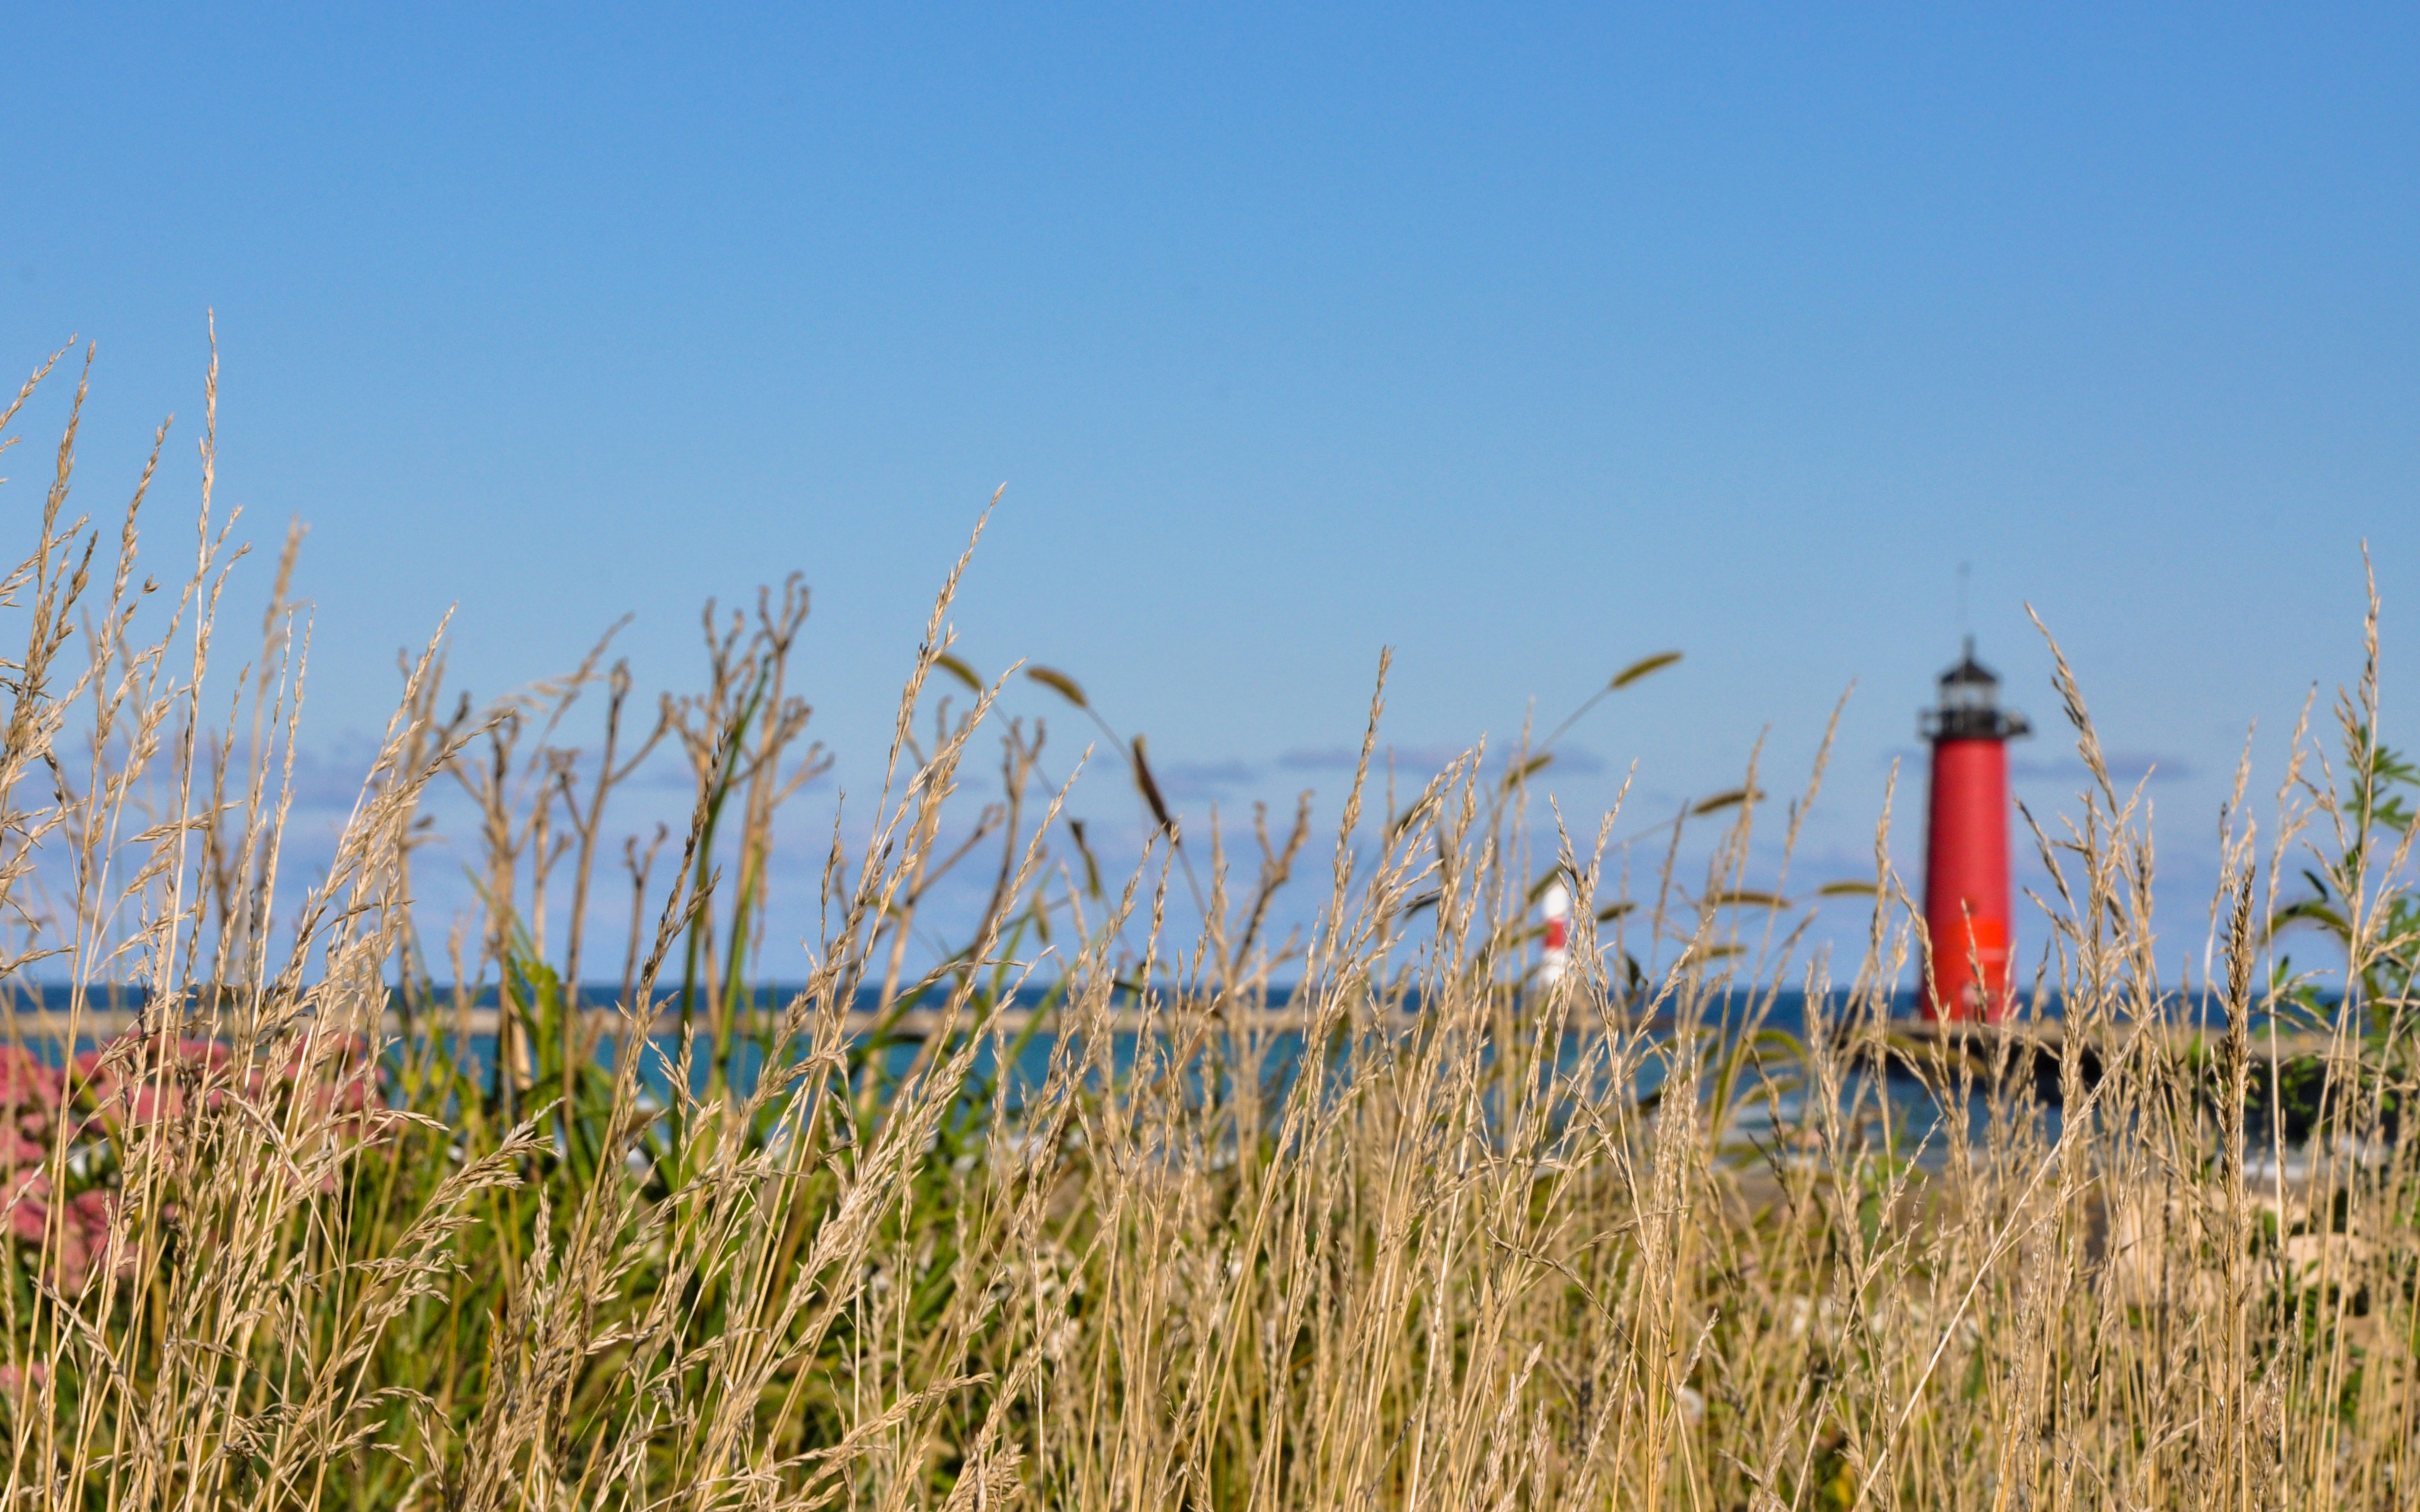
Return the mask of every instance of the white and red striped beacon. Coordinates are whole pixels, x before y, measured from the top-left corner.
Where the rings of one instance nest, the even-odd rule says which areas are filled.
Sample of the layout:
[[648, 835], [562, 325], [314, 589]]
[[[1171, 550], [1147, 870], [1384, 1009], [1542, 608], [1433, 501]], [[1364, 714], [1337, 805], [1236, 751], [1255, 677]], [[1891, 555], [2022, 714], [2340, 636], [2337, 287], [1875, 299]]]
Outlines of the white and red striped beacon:
[[1544, 921], [1544, 949], [1540, 974], [1541, 984], [1550, 985], [1561, 979], [1569, 968], [1568, 932], [1572, 897], [1561, 880], [1549, 884], [1541, 904]]

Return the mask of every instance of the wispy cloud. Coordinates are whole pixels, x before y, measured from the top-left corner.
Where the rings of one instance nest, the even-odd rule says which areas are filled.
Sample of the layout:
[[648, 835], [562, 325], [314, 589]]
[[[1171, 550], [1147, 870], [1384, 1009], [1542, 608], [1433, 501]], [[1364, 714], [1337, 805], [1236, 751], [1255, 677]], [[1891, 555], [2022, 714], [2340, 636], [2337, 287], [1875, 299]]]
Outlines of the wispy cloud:
[[[1415, 745], [1411, 746], [1381, 746], [1373, 753], [1373, 770], [1383, 770], [1390, 756], [1399, 772], [1433, 773], [1443, 770], [1470, 748], [1465, 746]], [[1278, 757], [1280, 768], [1298, 771], [1353, 771], [1360, 756], [1358, 747], [1337, 746], [1319, 748], [1299, 748]], [[1563, 745], [1553, 750], [1551, 767], [1557, 772], [1594, 775], [1607, 770], [1605, 760], [1593, 753], [1578, 746]], [[1503, 747], [1490, 752], [1489, 766], [1501, 767]]]
[[[2154, 783], [2177, 782], [2195, 774], [2195, 765], [2181, 756], [2114, 750], [2103, 752], [2103, 760], [2113, 782], [2123, 786], [2147, 779]], [[2013, 756], [2010, 761], [2011, 778], [2019, 780], [2043, 780], [2080, 781], [2088, 779], [2088, 772], [2081, 758], [2071, 755], [2053, 759]]]
[[[1354, 771], [1359, 760], [1359, 747], [1341, 746], [1299, 748], [1287, 752], [1277, 759], [1281, 768], [1297, 771]], [[1441, 770], [1462, 753], [1462, 748], [1440, 746], [1399, 747], [1381, 746], [1373, 755], [1373, 765], [1383, 766], [1390, 754], [1399, 768], [1433, 772]]]
[[[356, 735], [326, 745], [301, 745], [294, 751], [290, 780], [293, 808], [302, 813], [343, 813], [350, 810], [360, 797], [366, 779], [381, 750], [379, 741]], [[239, 748], [230, 754], [227, 784], [230, 795], [240, 799], [249, 777], [251, 756], [245, 749]], [[287, 780], [284, 752], [274, 752], [266, 777], [266, 802], [274, 805], [279, 785]]]
[[1154, 764], [1153, 772], [1165, 797], [1177, 801], [1220, 797], [1259, 781], [1262, 774], [1256, 767], [1236, 757], [1217, 761], [1178, 761]]
[[[2181, 781], [2195, 775], [2199, 769], [2188, 759], [2177, 755], [2136, 751], [2109, 750], [2103, 753], [2104, 762], [2114, 784], [2125, 787], [2147, 779], [2156, 785]], [[2012, 781], [2079, 783], [2090, 781], [2089, 772], [2081, 758], [2070, 753], [2049, 757], [2012, 754], [2008, 767]], [[1920, 771], [1930, 754], [1919, 747], [1900, 747], [1883, 752], [1877, 765], [1886, 766], [1896, 758], [1904, 771]]]

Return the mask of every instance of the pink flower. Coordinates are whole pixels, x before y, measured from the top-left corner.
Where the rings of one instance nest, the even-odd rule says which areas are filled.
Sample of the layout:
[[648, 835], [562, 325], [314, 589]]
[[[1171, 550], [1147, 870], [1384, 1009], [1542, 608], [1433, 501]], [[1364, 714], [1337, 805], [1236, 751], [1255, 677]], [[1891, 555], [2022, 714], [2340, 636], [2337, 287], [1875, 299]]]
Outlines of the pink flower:
[[32, 1119], [39, 1130], [60, 1100], [64, 1080], [59, 1068], [45, 1064], [21, 1047], [0, 1045], [0, 1115], [13, 1114], [22, 1121]]
[[[306, 1037], [271, 1058], [240, 1061], [232, 1046], [212, 1040], [130, 1033], [75, 1057], [68, 1069], [49, 1068], [27, 1054], [0, 1052], [0, 1235], [39, 1249], [44, 1275], [63, 1292], [81, 1292], [103, 1266], [120, 1276], [133, 1269], [131, 1252], [110, 1256], [118, 1195], [107, 1188], [54, 1193], [48, 1163], [61, 1107], [72, 1107], [65, 1133], [69, 1141], [120, 1140], [131, 1131], [165, 1126], [243, 1100], [261, 1121], [295, 1121], [311, 1148], [338, 1155], [382, 1136], [389, 1124], [379, 1065], [366, 1040]], [[328, 1193], [339, 1189], [338, 1167], [327, 1166], [319, 1171], [318, 1188]]]
[[48, 1176], [37, 1170], [19, 1177], [9, 1190], [4, 1209], [8, 1232], [20, 1239], [36, 1243], [42, 1242], [46, 1233], [51, 1185]]
[[204, 1107], [214, 1110], [223, 1106], [232, 1083], [233, 1049], [216, 1041], [187, 1038], [169, 1043], [157, 1037], [133, 1031], [75, 1058], [73, 1067], [95, 1110], [93, 1117], [105, 1126], [138, 1127], [184, 1115], [188, 1088], [202, 1089]]
[[48, 1154], [47, 1135], [63, 1093], [64, 1080], [58, 1069], [43, 1064], [20, 1047], [0, 1046], [0, 1174], [40, 1162]]
[[[116, 1207], [116, 1194], [95, 1189], [79, 1194], [70, 1200], [61, 1214], [51, 1278], [59, 1289], [70, 1294], [81, 1293], [88, 1283], [94, 1264], [109, 1248], [110, 1232]], [[132, 1270], [132, 1255], [120, 1255], [113, 1270], [121, 1276]]]
[[[36, 1171], [20, 1178], [10, 1192], [4, 1211], [9, 1235], [42, 1251], [45, 1277], [60, 1290], [72, 1294], [83, 1290], [91, 1276], [94, 1260], [109, 1248], [110, 1231], [118, 1203], [116, 1192], [101, 1190], [85, 1191], [54, 1209], [49, 1200], [52, 1190], [47, 1177]], [[132, 1269], [132, 1255], [121, 1255], [113, 1270], [121, 1276]]]

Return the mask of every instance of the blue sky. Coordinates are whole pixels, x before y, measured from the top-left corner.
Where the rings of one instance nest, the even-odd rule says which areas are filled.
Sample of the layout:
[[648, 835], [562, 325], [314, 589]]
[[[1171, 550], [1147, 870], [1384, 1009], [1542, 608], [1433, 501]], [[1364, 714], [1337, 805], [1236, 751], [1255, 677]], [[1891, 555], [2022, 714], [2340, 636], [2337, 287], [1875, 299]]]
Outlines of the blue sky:
[[[2040, 725], [2056, 714], [2028, 601], [2061, 637], [2113, 748], [2149, 764], [2175, 904], [2197, 912], [2218, 802], [2249, 724], [2270, 781], [2302, 695], [2357, 672], [2363, 539], [2387, 596], [2389, 738], [2419, 528], [2419, 16], [2407, 8], [1295, 8], [646, 11], [590, 7], [406, 10], [29, 8], [8, 20], [0, 96], [13, 101], [0, 198], [0, 356], [26, 369], [73, 333], [101, 345], [80, 476], [85, 508], [116, 507], [161, 415], [180, 416], [161, 520], [190, 507], [206, 310], [216, 309], [224, 361], [221, 485], [266, 545], [297, 515], [313, 526], [300, 584], [317, 605], [310, 729], [332, 768], [382, 722], [395, 651], [456, 610], [454, 672], [482, 695], [562, 669], [617, 615], [643, 689], [692, 679], [696, 605], [801, 569], [815, 591], [807, 682], [844, 787], [865, 786], [931, 594], [994, 487], [1009, 485], [955, 616], [967, 660], [987, 672], [1025, 657], [1075, 674], [1122, 729], [1140, 729], [1195, 806], [1336, 787], [1318, 756], [1356, 738], [1379, 647], [1396, 647], [1388, 731], [1408, 756], [1558, 719], [1621, 663], [1669, 646], [1688, 660], [1590, 716], [1555, 783], [1568, 813], [1599, 811], [1632, 760], [1653, 804], [1729, 786], [1760, 736], [1781, 771], [1802, 769], [1836, 697], [1857, 684], [1812, 847], [1841, 869], [1868, 850], [1884, 775], [1957, 638], [1957, 564], [1971, 562], [1971, 628]], [[28, 457], [64, 413], [65, 383], [26, 417], [5, 503], [14, 542], [38, 502]], [[2054, 733], [2023, 751], [2020, 789], [2053, 807], [2076, 781]], [[1045, 692], [1017, 701], [1078, 734]]]

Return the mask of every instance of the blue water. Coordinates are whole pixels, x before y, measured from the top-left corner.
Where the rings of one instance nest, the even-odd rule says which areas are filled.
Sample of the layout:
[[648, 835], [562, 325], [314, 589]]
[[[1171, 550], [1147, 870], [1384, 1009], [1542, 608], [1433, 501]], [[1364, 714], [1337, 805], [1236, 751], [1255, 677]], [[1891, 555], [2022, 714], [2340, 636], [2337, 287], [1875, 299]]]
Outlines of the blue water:
[[[1059, 1050], [1080, 1055], [1088, 1049], [1046, 1016], [1031, 1035], [1005, 1028], [977, 1042], [970, 1073], [976, 1090], [999, 1094], [1012, 1111], [1043, 1085]], [[413, 1030], [389, 1047], [390, 1070], [403, 1074], [410, 1061], [437, 1057], [473, 1086], [491, 1083], [497, 1041], [490, 1033], [457, 1044], [451, 993], [441, 989], [411, 1017]], [[1918, 1142], [1939, 1129], [1945, 1113], [1924, 1083], [1901, 1068], [1882, 1072], [1852, 1068], [1843, 1088], [1844, 1099], [1870, 1109], [1879, 1097], [1903, 1136]], [[1736, 992], [1712, 1002], [1705, 1021], [1734, 1036], [1753, 1011], [1756, 1028], [1804, 1038], [1810, 1003], [1804, 992], [1785, 991], [1770, 997]], [[1306, 1036], [1296, 1029], [1257, 1036], [1254, 1060], [1264, 1107], [1273, 1107], [1292, 1086], [1306, 1063]], [[1787, 1054], [1781, 1054], [1777, 1083], [1768, 1093], [1751, 1085], [1735, 1124], [1740, 1136], [1752, 1139], [1798, 1118], [1805, 1090], [1792, 1083]], [[1156, 1075], [1172, 1071], [1195, 1099], [1218, 1098], [1237, 1072], [1224, 1036], [1211, 1036], [1182, 1067], [1154, 1066]], [[926, 1049], [914, 1034], [893, 1033], [876, 1042], [861, 1033], [852, 1046], [853, 1073], [894, 1081], [916, 1066]], [[735, 1093], [752, 1091], [773, 1046], [766, 1030], [738, 1030], [721, 1059], [721, 1069]], [[657, 1098], [669, 1098], [680, 1043], [677, 1030], [659, 1030], [640, 1068], [641, 1083]], [[1130, 1029], [1110, 1034], [1098, 1068], [1117, 1081], [1128, 1078], [1148, 1049], [1169, 1053], [1165, 1036], [1154, 1047]], [[66, 1012], [71, 1000], [69, 988], [18, 983], [0, 986], [0, 1003], [16, 1011]], [[794, 988], [768, 986], [752, 991], [742, 1021], [770, 1022], [797, 995]], [[690, 1077], [692, 1092], [706, 1093], [716, 1068], [716, 1052], [701, 1012]], [[1651, 1096], [1665, 1080], [1664, 1058], [1651, 1053], [1633, 1062], [1628, 1095]], [[139, 990], [101, 988], [86, 994], [90, 1007], [131, 1013], [143, 1004]], [[1558, 1056], [1560, 1074], [1578, 1075], [1594, 1037], [1593, 1032], [1567, 1034]], [[578, 994], [583, 1008], [611, 1011], [619, 988], [597, 983]], [[1824, 1021], [1837, 1025], [1852, 1008], [1843, 993], [1822, 1004]], [[1967, 1112], [1978, 1130], [1988, 1121], [1983, 1088], [1973, 1091]], [[1015, 1005], [1030, 1012], [1047, 1005], [1047, 990], [1027, 989]], [[1914, 1021], [1917, 1006], [1912, 992], [1895, 998], [1893, 1019]], [[598, 1042], [599, 1063], [611, 1069], [618, 1038], [609, 1029]], [[2200, 1005], [2178, 1002], [2171, 1012], [2180, 1022], [2206, 1020]], [[1416, 1003], [1388, 1028], [1405, 1032], [1417, 1024]], [[869, 1017], [880, 1005], [877, 992], [861, 992], [857, 1007]], [[1355, 1048], [1332, 1047], [1333, 1069], [1342, 1073]], [[2055, 1102], [2055, 1078], [2036, 1086], [2044, 1103]], [[1650, 1041], [1668, 1037], [1668, 1023], [1645, 1025]], [[27, 1040], [28, 1048], [50, 1059], [63, 1049]], [[490, 987], [472, 1005], [492, 1009], [497, 994]], [[1289, 995], [1282, 989], [1271, 993], [1270, 1007], [1284, 1009]], [[938, 990], [918, 1006], [940, 1007], [945, 1000]], [[2042, 1016], [2056, 1018], [2058, 1005], [2053, 1000]]]

